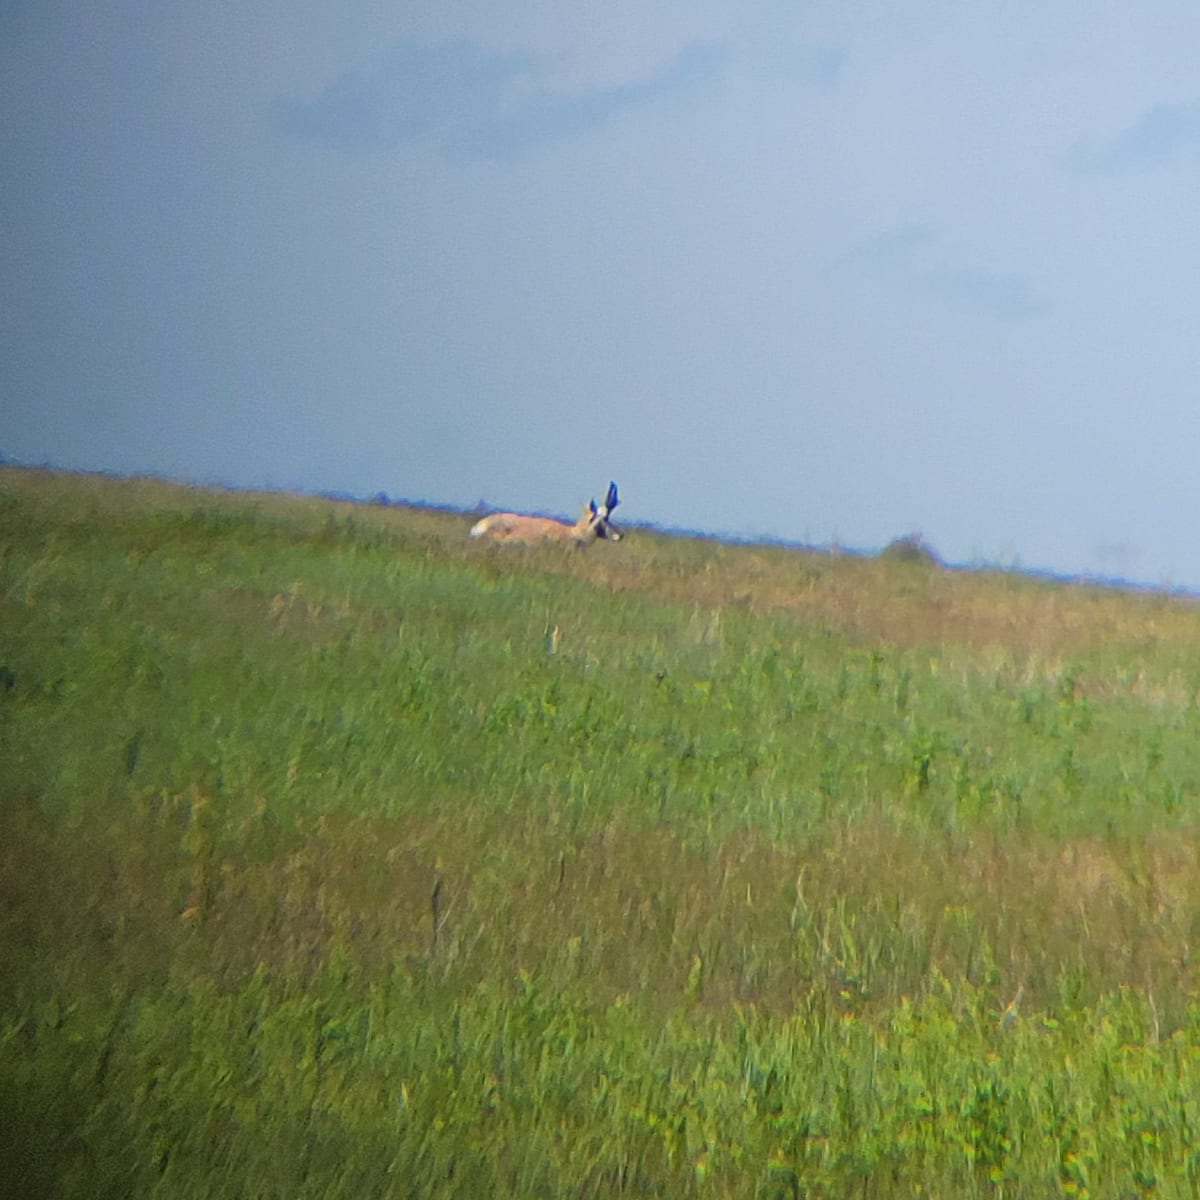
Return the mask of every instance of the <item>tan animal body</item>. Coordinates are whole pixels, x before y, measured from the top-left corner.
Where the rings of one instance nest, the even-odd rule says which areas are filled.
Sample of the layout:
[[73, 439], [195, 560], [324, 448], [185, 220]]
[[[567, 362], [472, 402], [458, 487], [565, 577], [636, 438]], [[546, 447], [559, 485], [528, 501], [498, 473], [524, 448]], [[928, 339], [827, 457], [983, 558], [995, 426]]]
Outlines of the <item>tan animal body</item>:
[[599, 538], [617, 541], [623, 536], [610, 522], [611, 513], [619, 503], [616, 483], [611, 481], [604, 505], [597, 506], [593, 498], [575, 525], [549, 518], [509, 513], [495, 513], [485, 517], [475, 524], [469, 533], [472, 537], [529, 544], [548, 541], [554, 541], [584, 546]]

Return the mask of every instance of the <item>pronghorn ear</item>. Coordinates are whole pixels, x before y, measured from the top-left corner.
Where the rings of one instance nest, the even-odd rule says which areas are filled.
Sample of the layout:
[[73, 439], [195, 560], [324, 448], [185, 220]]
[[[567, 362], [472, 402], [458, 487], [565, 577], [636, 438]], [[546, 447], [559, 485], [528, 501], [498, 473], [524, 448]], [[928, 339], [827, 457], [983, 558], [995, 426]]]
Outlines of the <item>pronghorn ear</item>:
[[598, 510], [594, 498], [589, 501], [589, 511], [591, 516], [596, 517]]
[[614, 482], [610, 482], [605, 505], [606, 509], [611, 513], [618, 505], [619, 501], [618, 496], [617, 486]]

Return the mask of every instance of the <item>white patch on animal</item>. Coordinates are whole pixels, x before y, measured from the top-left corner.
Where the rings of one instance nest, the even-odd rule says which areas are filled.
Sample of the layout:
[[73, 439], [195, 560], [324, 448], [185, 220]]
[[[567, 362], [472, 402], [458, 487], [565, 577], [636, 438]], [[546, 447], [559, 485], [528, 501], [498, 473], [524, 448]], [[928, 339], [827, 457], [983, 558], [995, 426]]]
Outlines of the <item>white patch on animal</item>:
[[485, 517], [475, 524], [470, 531], [470, 537], [529, 544], [546, 541], [568, 542], [584, 547], [599, 538], [617, 541], [623, 536], [611, 523], [610, 516], [619, 503], [616, 482], [610, 482], [605, 503], [597, 507], [594, 498], [574, 526], [556, 519], [509, 513], [495, 513]]

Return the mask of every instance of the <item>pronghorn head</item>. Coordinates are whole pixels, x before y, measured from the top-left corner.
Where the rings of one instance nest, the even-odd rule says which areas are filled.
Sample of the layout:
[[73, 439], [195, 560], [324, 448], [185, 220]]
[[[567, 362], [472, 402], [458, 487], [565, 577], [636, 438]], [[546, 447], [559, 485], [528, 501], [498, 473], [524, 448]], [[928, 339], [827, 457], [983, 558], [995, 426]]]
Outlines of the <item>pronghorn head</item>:
[[585, 530], [585, 537], [589, 540], [595, 538], [603, 538], [619, 542], [623, 534], [610, 523], [611, 513], [619, 503], [616, 482], [610, 482], [604, 503], [598, 507], [593, 498], [589, 503], [589, 510], [581, 522]]

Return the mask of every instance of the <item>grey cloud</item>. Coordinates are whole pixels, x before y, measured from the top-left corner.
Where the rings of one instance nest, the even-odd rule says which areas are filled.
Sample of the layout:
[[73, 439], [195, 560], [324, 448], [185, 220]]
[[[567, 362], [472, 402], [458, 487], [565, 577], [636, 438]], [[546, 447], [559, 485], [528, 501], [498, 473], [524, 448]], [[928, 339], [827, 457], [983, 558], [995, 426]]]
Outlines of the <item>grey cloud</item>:
[[571, 94], [522, 87], [523, 99], [510, 103], [513, 85], [534, 78], [543, 64], [530, 54], [492, 55], [467, 42], [428, 46], [407, 42], [395, 45], [371, 70], [346, 73], [332, 83], [313, 101], [283, 98], [272, 106], [271, 119], [280, 134], [332, 145], [347, 151], [387, 151], [421, 137], [431, 137], [449, 151], [470, 156], [504, 156], [543, 142], [584, 132], [629, 109], [667, 95], [705, 87], [718, 78], [726, 56], [722, 46], [698, 43], [685, 48], [653, 75], [637, 82]]
[[480, 115], [496, 113], [502, 104], [506, 85], [533, 68], [534, 60], [527, 56], [485, 54], [475, 45], [459, 42], [430, 47], [407, 42], [395, 44], [370, 70], [349, 72], [336, 79], [313, 101], [285, 98], [275, 102], [271, 114], [276, 130], [288, 136], [329, 144], [349, 151], [385, 151], [424, 135], [443, 135], [460, 123], [480, 120]]
[[668, 95], [702, 89], [717, 80], [725, 59], [724, 48], [713, 44], [696, 44], [681, 51], [660, 71], [641, 81], [570, 95], [541, 91], [510, 113], [491, 120], [463, 125], [448, 141], [452, 149], [471, 155], [500, 157], [521, 151], [542, 142], [568, 137], [594, 128], [628, 110]]
[[916, 250], [933, 242], [937, 236], [928, 226], [920, 224], [908, 224], [887, 229], [857, 241], [836, 260], [836, 265], [853, 269], [875, 270], [907, 264]]
[[1200, 156], [1200, 104], [1153, 106], [1128, 127], [1104, 141], [1079, 141], [1064, 154], [1064, 163], [1069, 168], [1080, 172], [1115, 173], [1149, 169], [1183, 156]]
[[1043, 314], [1049, 307], [1035, 298], [1030, 281], [1023, 277], [974, 268], [957, 268], [928, 271], [918, 277], [920, 285], [931, 294], [959, 309], [1006, 321], [1023, 320]]
[[748, 68], [757, 74], [782, 83], [807, 87], [827, 88], [836, 85], [844, 75], [848, 54], [844, 47], [829, 45], [812, 45], [793, 36], [781, 35], [774, 29], [768, 34], [749, 40], [745, 46]]
[[814, 49], [800, 49], [789, 56], [786, 62], [780, 62], [783, 75], [799, 82], [814, 84], [833, 84], [842, 76], [847, 58], [846, 51], [839, 47], [823, 47]]
[[915, 223], [893, 227], [859, 240], [834, 262], [835, 269], [847, 270], [860, 277], [931, 297], [956, 310], [1004, 321], [1022, 320], [1041, 315], [1049, 307], [1035, 297], [1032, 283], [1025, 277], [972, 266], [928, 266], [924, 264], [925, 252], [936, 246], [938, 235], [930, 226]]

